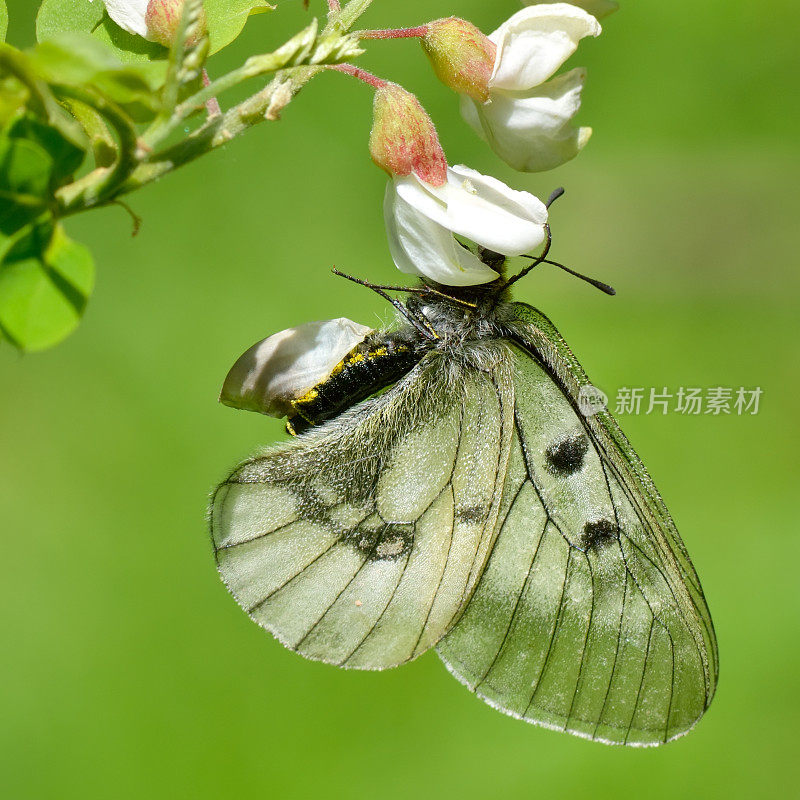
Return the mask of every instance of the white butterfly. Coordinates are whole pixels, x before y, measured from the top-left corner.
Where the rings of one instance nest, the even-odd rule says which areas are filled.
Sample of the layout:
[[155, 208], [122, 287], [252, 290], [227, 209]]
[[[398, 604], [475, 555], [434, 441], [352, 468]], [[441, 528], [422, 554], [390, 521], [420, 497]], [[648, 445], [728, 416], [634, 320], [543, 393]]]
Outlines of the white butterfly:
[[[401, 309], [413, 323], [388, 334], [348, 328], [358, 343], [318, 384], [300, 385], [284, 410], [296, 430], [312, 425], [307, 432], [241, 464], [215, 493], [210, 516], [218, 570], [234, 597], [252, 619], [302, 656], [350, 668], [383, 669], [407, 662], [434, 646], [450, 672], [494, 708], [527, 721], [607, 743], [655, 746], [688, 732], [708, 707], [717, 683], [717, 649], [710, 613], [689, 557], [654, 483], [609, 412], [600, 406], [582, 414], [578, 401], [592, 385], [553, 324], [537, 309], [507, 300], [508, 281], [485, 286], [459, 288], [423, 285]], [[228, 395], [226, 402], [254, 409], [258, 382], [250, 380], [246, 402]], [[250, 368], [263, 372], [248, 351]]]

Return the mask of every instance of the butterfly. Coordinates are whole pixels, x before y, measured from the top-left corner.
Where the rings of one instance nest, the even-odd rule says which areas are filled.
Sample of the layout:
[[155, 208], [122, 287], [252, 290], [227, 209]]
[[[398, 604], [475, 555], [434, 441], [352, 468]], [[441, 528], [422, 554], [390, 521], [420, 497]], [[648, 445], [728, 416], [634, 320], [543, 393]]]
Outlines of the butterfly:
[[[253, 620], [298, 654], [347, 668], [378, 670], [400, 665], [433, 648], [456, 679], [492, 707], [526, 721], [605, 743], [656, 746], [689, 732], [710, 704], [718, 678], [718, 653], [712, 621], [695, 568], [654, 483], [556, 327], [539, 309], [510, 299], [510, 285], [544, 260], [544, 255], [515, 277], [480, 286], [448, 287], [426, 282], [415, 288], [369, 286], [393, 303], [401, 315], [399, 324], [388, 333], [355, 327], [343, 337], [321, 336], [333, 368], [301, 369], [286, 344], [300, 329], [247, 352], [230, 375], [227, 403], [288, 417], [287, 429], [296, 437], [240, 464], [214, 493], [210, 513], [212, 541], [220, 575], [235, 599]], [[485, 262], [500, 271], [502, 258], [484, 251]], [[387, 295], [394, 289], [408, 292], [405, 303]]]

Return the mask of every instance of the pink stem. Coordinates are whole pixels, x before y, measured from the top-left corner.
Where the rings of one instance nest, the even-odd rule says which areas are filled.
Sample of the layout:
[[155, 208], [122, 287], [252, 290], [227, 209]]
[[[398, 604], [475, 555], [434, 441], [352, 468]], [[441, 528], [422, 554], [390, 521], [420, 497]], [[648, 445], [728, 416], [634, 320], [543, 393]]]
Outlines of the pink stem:
[[340, 0], [328, 0], [329, 13], [338, 12], [341, 10]]
[[[221, 107], [216, 97], [213, 97], [206, 101], [206, 109], [209, 118], [221, 115]], [[202, 82], [204, 87], [208, 87], [210, 84], [210, 79], [205, 67], [202, 71]]]
[[369, 85], [377, 89], [383, 88], [388, 85], [388, 82], [366, 71], [349, 64], [330, 65], [328, 69], [341, 72], [356, 78]]
[[366, 39], [388, 39], [411, 38], [420, 38], [425, 36], [428, 31], [428, 26], [423, 25], [418, 27], [391, 29], [369, 30], [362, 31], [358, 33], [359, 38]]

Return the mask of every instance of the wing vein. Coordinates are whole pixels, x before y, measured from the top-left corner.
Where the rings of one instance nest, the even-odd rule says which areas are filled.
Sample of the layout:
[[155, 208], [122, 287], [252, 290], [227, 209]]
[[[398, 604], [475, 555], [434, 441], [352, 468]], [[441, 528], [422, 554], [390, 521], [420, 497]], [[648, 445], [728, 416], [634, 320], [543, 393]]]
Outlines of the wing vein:
[[[518, 595], [507, 627], [502, 640], [495, 655], [490, 664], [474, 687], [475, 692], [486, 679], [498, 661], [506, 645], [509, 634], [513, 627], [522, 600], [531, 583], [533, 569], [549, 520], [546, 520], [535, 549], [522, 587]], [[520, 493], [518, 491], [511, 505], [512, 507]]]
[[625, 579], [623, 591], [623, 598], [621, 606], [619, 625], [617, 631], [617, 641], [614, 659], [611, 672], [605, 694], [603, 704], [594, 729], [593, 738], [596, 738], [598, 730], [604, 716], [613, 681], [621, 649], [622, 637], [622, 630], [624, 623], [625, 608], [627, 597], [629, 574], [625, 570]]
[[591, 601], [589, 618], [582, 646], [581, 657], [579, 665], [575, 688], [569, 710], [566, 716], [564, 728], [566, 731], [581, 687], [581, 682], [588, 641], [594, 616], [595, 604], [595, 595], [594, 572], [588, 554], [583, 553], [589, 572], [591, 584]]
[[522, 716], [526, 717], [534, 701], [542, 680], [550, 662], [550, 656], [555, 639], [560, 626], [564, 607], [564, 599], [567, 582], [570, 576], [572, 561], [573, 549], [569, 548], [562, 586], [561, 595], [556, 616], [550, 636], [548, 647], [538, 676], [535, 682], [533, 682], [533, 690], [530, 699]]

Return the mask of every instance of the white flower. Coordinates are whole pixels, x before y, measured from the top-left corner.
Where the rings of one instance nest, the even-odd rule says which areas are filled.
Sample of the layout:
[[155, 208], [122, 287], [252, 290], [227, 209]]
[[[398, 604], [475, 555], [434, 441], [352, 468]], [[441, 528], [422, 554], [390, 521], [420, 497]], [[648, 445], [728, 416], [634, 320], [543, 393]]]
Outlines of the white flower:
[[520, 171], [540, 171], [553, 168], [574, 157], [590, 138], [591, 128], [574, 128], [571, 123], [580, 106], [580, 95], [585, 77], [583, 69], [575, 69], [552, 80], [548, 80], [575, 51], [580, 40], [587, 36], [598, 36], [602, 29], [595, 18], [581, 9], [565, 3], [532, 5], [518, 12], [488, 37], [497, 47], [493, 72], [489, 82], [489, 99], [482, 104], [462, 95], [462, 116], [486, 140], [504, 161]]
[[143, 37], [148, 39], [148, 30], [145, 18], [150, 0], [102, 0], [108, 14], [113, 21], [127, 32]]
[[327, 378], [343, 357], [370, 333], [371, 329], [345, 318], [307, 323], [275, 334], [254, 345], [238, 359], [226, 377], [219, 400], [225, 405], [278, 417], [286, 416], [291, 409], [290, 403]]
[[447, 168], [447, 182], [441, 186], [434, 186], [422, 180], [414, 173], [404, 176], [395, 176], [388, 186], [385, 198], [384, 212], [390, 251], [395, 264], [402, 272], [423, 276], [444, 285], [463, 286], [488, 283], [499, 275], [456, 241], [453, 234], [458, 234], [490, 250], [509, 256], [525, 254], [541, 245], [545, 238], [545, 227], [548, 217], [547, 209], [539, 199], [527, 192], [515, 191], [500, 181], [463, 166]]
[[[619, 4], [614, 0], [572, 0], [572, 4], [584, 9], [598, 19], [605, 17], [618, 10]], [[528, 6], [538, 4], [540, 0], [522, 0], [522, 5]]]

